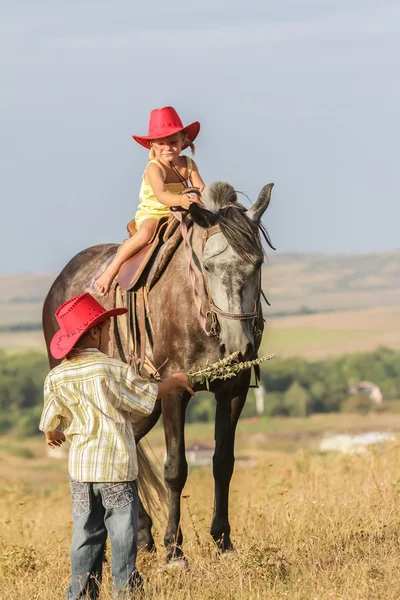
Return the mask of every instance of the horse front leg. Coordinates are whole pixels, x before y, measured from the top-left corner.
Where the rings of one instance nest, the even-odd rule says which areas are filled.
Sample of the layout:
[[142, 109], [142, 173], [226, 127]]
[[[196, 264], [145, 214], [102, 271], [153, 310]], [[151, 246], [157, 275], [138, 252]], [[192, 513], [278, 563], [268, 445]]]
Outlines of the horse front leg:
[[164, 538], [164, 543], [167, 550], [167, 562], [182, 560], [181, 564], [186, 567], [187, 563], [182, 550], [183, 535], [180, 523], [181, 515], [181, 494], [187, 479], [188, 468], [185, 453], [185, 446], [184, 429], [186, 408], [190, 396], [186, 393], [172, 394], [162, 401], [162, 409], [167, 456], [164, 467], [164, 478], [168, 493], [168, 521]]
[[238, 380], [215, 394], [217, 403], [215, 423], [215, 452], [213, 458], [213, 473], [215, 485], [214, 500], [214, 510], [210, 532], [220, 553], [234, 549], [230, 537], [230, 527], [228, 509], [230, 483], [234, 468], [234, 446], [236, 426], [245, 402], [250, 382], [250, 373], [243, 373]]

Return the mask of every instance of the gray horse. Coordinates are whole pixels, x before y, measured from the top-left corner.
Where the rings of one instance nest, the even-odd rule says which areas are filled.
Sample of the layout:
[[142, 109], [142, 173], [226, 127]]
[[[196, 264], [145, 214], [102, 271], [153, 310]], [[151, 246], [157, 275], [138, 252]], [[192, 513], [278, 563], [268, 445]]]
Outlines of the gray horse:
[[[177, 371], [192, 372], [235, 351], [240, 351], [244, 359], [255, 358], [261, 339], [263, 323], [260, 301], [261, 287], [261, 270], [264, 257], [261, 232], [272, 248], [268, 235], [261, 223], [261, 217], [269, 205], [273, 184], [265, 185], [253, 206], [247, 210], [238, 203], [235, 189], [228, 183], [215, 182], [205, 189], [202, 206], [191, 205], [190, 212], [193, 223], [185, 243], [181, 244], [170, 261], [164, 274], [148, 293], [148, 305], [154, 333], [152, 361], [154, 365], [164, 365], [159, 372], [164, 379]], [[215, 435], [215, 451], [213, 459], [213, 472], [215, 484], [214, 509], [211, 526], [211, 534], [221, 552], [232, 549], [228, 511], [229, 486], [234, 466], [234, 442], [236, 426], [246, 398], [250, 381], [250, 373], [246, 370], [232, 380], [214, 383], [211, 388], [216, 400]], [[168, 561], [185, 559], [182, 548], [183, 537], [180, 525], [181, 509], [181, 494], [187, 478], [184, 431], [185, 413], [189, 397], [186, 392], [157, 402], [153, 413], [147, 417], [139, 417], [135, 423], [136, 440], [140, 441], [156, 423], [162, 411], [164, 426], [167, 456], [164, 467], [164, 477], [168, 495], [168, 521], [164, 538]], [[43, 324], [47, 346], [57, 327], [54, 312], [65, 300], [87, 290], [89, 282], [100, 266], [116, 252], [117, 245], [97, 245], [81, 252], [68, 263], [53, 284], [45, 301], [43, 312]], [[140, 545], [149, 550], [154, 548], [151, 519], [141, 503], [140, 510]], [[152, 472], [142, 455], [142, 467]], [[191, 277], [187, 276], [189, 259], [191, 264]], [[57, 364], [48, 354], [51, 366]]]

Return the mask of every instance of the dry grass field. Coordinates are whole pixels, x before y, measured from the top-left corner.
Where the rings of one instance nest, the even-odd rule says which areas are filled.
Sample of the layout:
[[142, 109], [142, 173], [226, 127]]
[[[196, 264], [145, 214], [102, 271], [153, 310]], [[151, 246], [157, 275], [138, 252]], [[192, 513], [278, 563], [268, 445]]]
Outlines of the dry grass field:
[[[239, 421], [236, 449], [237, 463], [231, 487], [230, 512], [235, 553], [219, 559], [208, 534], [213, 502], [213, 482], [210, 468], [192, 469], [184, 491], [182, 518], [185, 551], [190, 562], [190, 572], [170, 572], [163, 570], [165, 550], [161, 547], [166, 515], [155, 514], [156, 556], [139, 555], [139, 567], [145, 577], [148, 600], [397, 600], [400, 596], [400, 442], [396, 442], [362, 456], [320, 455], [317, 444], [324, 434], [371, 431], [395, 431], [400, 439], [400, 414], [384, 413], [363, 416], [345, 415], [314, 415], [306, 419], [259, 419]], [[383, 345], [400, 349], [400, 334], [396, 328], [400, 315], [400, 252], [357, 257], [330, 257], [315, 255], [272, 255], [264, 276], [264, 288], [273, 305], [267, 314], [299, 311], [303, 308], [336, 312], [268, 318], [262, 351], [280, 356], [300, 355], [312, 359], [359, 351], [367, 351]], [[0, 600], [53, 600], [64, 597], [69, 575], [69, 548], [72, 526], [66, 462], [47, 458], [42, 439], [19, 440], [9, 436], [0, 438]], [[0, 325], [40, 321], [41, 302], [54, 277], [33, 275], [0, 278]], [[29, 348], [45, 350], [41, 331], [14, 333], [0, 332], [0, 347], [13, 351]], [[195, 424], [187, 426], [186, 443], [213, 443], [212, 424]], [[163, 430], [158, 426], [148, 437], [159, 465], [163, 461]], [[110, 564], [106, 564], [101, 600], [111, 600]]]
[[396, 325], [400, 320], [400, 306], [385, 307], [357, 310], [283, 317], [267, 320], [266, 328], [263, 339], [263, 353], [273, 352], [281, 356], [300, 355], [309, 359], [318, 359], [328, 356], [350, 353], [371, 351], [380, 346], [385, 346], [396, 349], [400, 349], [400, 333]]
[[[315, 600], [396, 600], [400, 595], [398, 568], [400, 557], [400, 444], [395, 444], [365, 456], [322, 456], [306, 446], [290, 453], [267, 450], [259, 454], [256, 466], [247, 468], [237, 465], [232, 484], [230, 511], [236, 553], [218, 560], [208, 534], [208, 529], [212, 508], [212, 481], [210, 469], [197, 469], [191, 473], [184, 494], [182, 519], [185, 537], [185, 550], [190, 562], [190, 572], [163, 572], [164, 552], [162, 547], [163, 517], [155, 518], [156, 539], [159, 551], [156, 556], [139, 555], [139, 566], [146, 579], [147, 599], [202, 600], [266, 599]], [[38, 471], [38, 458], [32, 457], [29, 478], [4, 482], [0, 486], [1, 541], [0, 550], [0, 600], [52, 600], [63, 597], [69, 574], [68, 551], [71, 533], [70, 503], [65, 468], [47, 463], [47, 471]], [[107, 564], [101, 600], [112, 600], [109, 568]]]
[[[400, 595], [398, 571], [400, 554], [400, 445], [395, 443], [364, 456], [321, 455], [316, 451], [314, 437], [307, 434], [332, 430], [376, 428], [400, 430], [400, 415], [371, 415], [367, 417], [333, 415], [304, 420], [242, 422], [239, 429], [238, 454], [245, 450], [255, 459], [255, 466], [248, 468], [237, 464], [232, 483], [230, 507], [232, 533], [237, 552], [218, 560], [208, 533], [213, 501], [213, 485], [210, 467], [191, 471], [184, 493], [182, 519], [185, 538], [184, 547], [191, 566], [189, 572], [163, 572], [164, 558], [162, 539], [165, 521], [161, 514], [154, 518], [158, 552], [156, 556], [139, 555], [139, 566], [146, 579], [147, 599], [202, 600], [282, 600], [396, 600]], [[10, 443], [0, 447], [0, 600], [52, 600], [63, 597], [69, 576], [69, 547], [71, 532], [70, 502], [65, 464], [44, 457], [42, 440], [15, 442], [9, 455]], [[188, 443], [200, 436], [206, 439], [212, 438], [212, 427], [188, 426]], [[107, 563], [101, 600], [111, 600], [111, 579]], [[274, 435], [289, 438], [288, 452], [275, 450]], [[152, 441], [158, 456], [162, 448], [162, 430], [153, 432]], [[259, 445], [260, 429], [264, 429], [269, 443]], [[304, 435], [294, 442], [293, 436], [296, 432]]]

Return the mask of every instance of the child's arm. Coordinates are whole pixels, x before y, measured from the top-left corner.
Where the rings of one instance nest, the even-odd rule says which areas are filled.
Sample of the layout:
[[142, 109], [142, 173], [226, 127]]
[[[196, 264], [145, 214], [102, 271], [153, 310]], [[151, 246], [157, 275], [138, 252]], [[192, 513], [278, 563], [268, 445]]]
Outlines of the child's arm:
[[196, 164], [192, 158], [192, 164], [191, 181], [194, 187], [198, 188], [202, 193], [205, 187], [205, 184], [200, 175], [198, 168]]
[[125, 369], [122, 370], [120, 378], [120, 407], [127, 412], [138, 412], [147, 415], [151, 414], [158, 397], [158, 385], [145, 378], [143, 378], [136, 373], [130, 365], [124, 365]]
[[176, 373], [164, 381], [159, 383], [154, 383], [137, 375], [128, 364], [124, 373], [124, 378], [121, 384], [121, 405], [123, 409], [129, 412], [136, 411], [148, 415], [153, 411], [156, 400], [160, 399], [164, 400], [173, 392], [179, 389], [186, 390], [193, 396], [195, 394], [189, 385], [189, 380], [187, 375], [183, 373]]
[[146, 169], [146, 176], [158, 201], [168, 207], [175, 206], [180, 206], [187, 209], [190, 203], [194, 202], [201, 205], [201, 201], [198, 198], [188, 194], [177, 195], [167, 191], [160, 167], [155, 163], [150, 163]]
[[68, 412], [59, 400], [57, 396], [51, 388], [49, 377], [45, 380], [44, 391], [44, 405], [39, 426], [39, 429], [45, 433], [46, 443], [53, 448], [58, 446], [65, 441], [65, 437], [62, 431], [57, 430], [58, 425], [64, 428], [69, 424]]

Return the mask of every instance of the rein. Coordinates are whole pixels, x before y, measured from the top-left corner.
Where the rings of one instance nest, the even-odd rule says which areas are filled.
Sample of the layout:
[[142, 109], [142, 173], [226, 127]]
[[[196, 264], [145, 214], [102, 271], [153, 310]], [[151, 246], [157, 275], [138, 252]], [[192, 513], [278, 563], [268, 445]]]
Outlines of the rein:
[[[195, 265], [193, 259], [193, 249], [189, 242], [188, 227], [180, 211], [176, 210], [171, 210], [171, 211], [175, 218], [179, 221], [181, 233], [184, 242], [188, 266], [189, 278], [191, 282], [194, 302], [198, 311], [199, 321], [202, 328], [208, 337], [217, 336], [218, 334], [218, 323], [215, 316], [211, 311], [203, 312], [202, 305], [202, 299], [197, 290], [196, 289], [196, 278]], [[207, 318], [210, 313], [211, 317], [211, 324], [209, 329], [207, 329]]]

